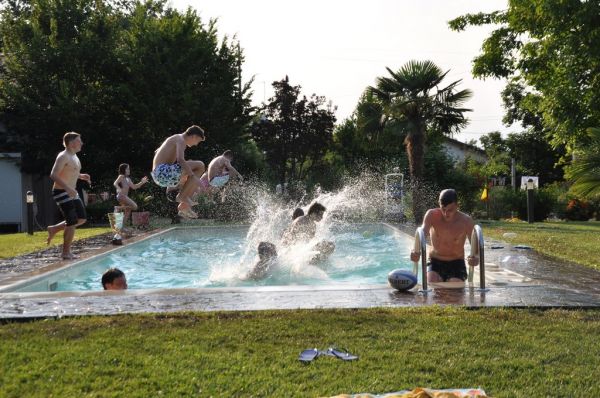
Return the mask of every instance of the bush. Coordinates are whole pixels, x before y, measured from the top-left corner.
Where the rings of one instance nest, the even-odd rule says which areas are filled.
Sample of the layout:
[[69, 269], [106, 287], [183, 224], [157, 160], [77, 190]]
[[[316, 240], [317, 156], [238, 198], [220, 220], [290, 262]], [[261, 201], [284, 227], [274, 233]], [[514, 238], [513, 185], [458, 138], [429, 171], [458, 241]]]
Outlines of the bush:
[[[492, 219], [510, 218], [515, 212], [521, 220], [527, 220], [527, 192], [523, 190], [514, 191], [511, 187], [493, 187], [489, 193], [489, 204], [484, 205], [488, 208], [488, 217]], [[556, 198], [552, 191], [544, 189], [534, 191], [534, 221], [543, 221], [548, 217], [555, 207]]]
[[97, 201], [91, 204], [86, 207], [87, 219], [87, 223], [92, 224], [106, 225], [109, 223], [107, 215], [108, 213], [112, 213], [116, 204], [115, 200], [110, 200], [103, 201]]
[[592, 217], [593, 213], [593, 208], [587, 201], [574, 198], [568, 201], [566, 208], [566, 219], [572, 221], [587, 221]]

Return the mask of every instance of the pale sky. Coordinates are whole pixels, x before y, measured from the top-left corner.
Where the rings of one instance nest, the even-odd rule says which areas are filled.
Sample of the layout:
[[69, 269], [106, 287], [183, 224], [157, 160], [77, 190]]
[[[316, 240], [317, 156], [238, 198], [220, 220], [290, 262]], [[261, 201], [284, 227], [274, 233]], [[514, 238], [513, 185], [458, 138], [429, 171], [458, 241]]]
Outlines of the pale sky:
[[510, 132], [520, 130], [514, 127], [506, 128], [501, 121], [503, 112], [500, 95], [505, 82], [493, 79], [479, 80], [471, 77], [472, 59], [479, 53], [483, 41], [491, 30], [489, 27], [469, 27], [466, 32], [455, 33], [447, 27], [447, 21], [466, 13], [487, 12], [507, 8], [507, 0], [346, 0], [307, 0], [301, 1], [251, 0], [171, 0], [171, 5], [181, 10], [190, 6], [198, 12], [204, 22], [216, 17], [219, 36], [238, 37], [246, 58], [242, 68], [244, 82], [255, 76], [253, 101], [256, 106], [273, 95], [271, 83], [288, 75], [292, 85], [301, 85], [303, 94], [309, 96], [314, 93], [324, 96], [338, 107], [336, 115], [339, 123], [353, 112], [360, 96], [367, 86], [374, 85], [377, 77], [387, 75], [386, 67], [396, 70], [410, 60], [432, 60], [443, 70], [451, 70], [443, 83], [447, 84], [462, 78], [461, 88], [470, 88], [474, 94], [466, 106], [474, 110], [466, 115], [472, 121], [455, 139], [466, 141], [492, 131]]

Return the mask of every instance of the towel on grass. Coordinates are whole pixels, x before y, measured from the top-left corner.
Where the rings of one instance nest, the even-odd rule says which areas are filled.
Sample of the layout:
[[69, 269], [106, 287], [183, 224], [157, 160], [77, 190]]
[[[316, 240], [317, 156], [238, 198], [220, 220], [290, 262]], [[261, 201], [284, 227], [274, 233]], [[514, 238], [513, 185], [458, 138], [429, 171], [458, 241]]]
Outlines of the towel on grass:
[[441, 390], [424, 388], [417, 388], [411, 391], [407, 390], [392, 393], [377, 395], [367, 393], [359, 394], [344, 394], [331, 397], [329, 398], [489, 398], [482, 389], [445, 389]]

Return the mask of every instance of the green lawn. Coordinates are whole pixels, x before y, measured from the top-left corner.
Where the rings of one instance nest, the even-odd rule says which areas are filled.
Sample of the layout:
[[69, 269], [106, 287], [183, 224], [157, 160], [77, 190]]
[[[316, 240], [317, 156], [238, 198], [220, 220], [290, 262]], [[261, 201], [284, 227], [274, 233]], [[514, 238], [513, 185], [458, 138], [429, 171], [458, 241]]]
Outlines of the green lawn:
[[[27, 233], [7, 234], [0, 234], [0, 258], [8, 258], [44, 249], [48, 247], [46, 244], [47, 232], [41, 231], [29, 236]], [[106, 233], [112, 230], [107, 227], [93, 227], [89, 228], [77, 228], [75, 235], [75, 240], [81, 239]], [[54, 237], [51, 246], [62, 245], [63, 233], [61, 232]]]
[[[600, 397], [598, 373], [600, 366], [600, 310], [567, 310], [479, 309], [429, 307], [386, 309], [192, 313], [169, 315], [132, 315], [43, 320], [25, 323], [0, 324], [0, 395], [8, 397], [49, 397], [113, 396], [140, 397], [174, 396], [215, 397], [311, 397], [363, 392], [383, 393], [422, 386], [435, 388], [482, 387], [493, 397]], [[354, 362], [346, 362], [330, 357], [322, 357], [305, 366], [296, 359], [300, 351], [309, 348], [327, 349], [331, 345], [344, 347], [361, 358]]]
[[[490, 222], [484, 221], [482, 225], [484, 236], [506, 241], [515, 244], [524, 244], [530, 246], [540, 253], [600, 269], [600, 222], [542, 222], [530, 224], [523, 222], [506, 222], [494, 221]], [[502, 235], [508, 232], [518, 234], [513, 238], [506, 238]]]

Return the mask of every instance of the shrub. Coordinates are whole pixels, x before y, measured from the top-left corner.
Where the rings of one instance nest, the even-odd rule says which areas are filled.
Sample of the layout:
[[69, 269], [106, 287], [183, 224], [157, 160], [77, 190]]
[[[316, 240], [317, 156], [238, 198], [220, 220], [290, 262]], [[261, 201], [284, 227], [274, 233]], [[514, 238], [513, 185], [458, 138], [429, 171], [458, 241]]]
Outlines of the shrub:
[[593, 209], [587, 201], [574, 198], [568, 201], [566, 208], [566, 219], [573, 221], [586, 221], [590, 219], [593, 213]]

